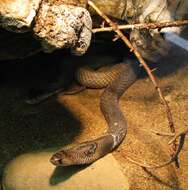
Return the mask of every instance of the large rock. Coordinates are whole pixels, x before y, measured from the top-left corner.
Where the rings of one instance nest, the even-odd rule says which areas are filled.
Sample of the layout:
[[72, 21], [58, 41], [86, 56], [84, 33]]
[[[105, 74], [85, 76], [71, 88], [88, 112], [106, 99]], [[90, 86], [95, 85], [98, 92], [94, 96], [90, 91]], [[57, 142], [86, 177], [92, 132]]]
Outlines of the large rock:
[[24, 32], [24, 31], [29, 29], [32, 22], [35, 16], [40, 4], [41, 0], [1, 0], [0, 3], [0, 17], [1, 21], [0, 26], [2, 25], [5, 28], [14, 31], [19, 31]]
[[111, 154], [110, 154], [102, 159], [87, 167], [81, 167], [77, 166], [71, 167], [60, 167], [56, 168], [48, 161], [52, 153], [50, 152], [42, 152], [40, 153], [36, 153], [26, 154], [19, 157], [12, 161], [7, 167], [4, 173], [4, 178], [3, 182], [4, 190], [67, 190], [96, 190], [104, 190], [108, 189], [115, 190], [125, 190], [129, 189], [128, 181], [121, 171], [118, 163]]

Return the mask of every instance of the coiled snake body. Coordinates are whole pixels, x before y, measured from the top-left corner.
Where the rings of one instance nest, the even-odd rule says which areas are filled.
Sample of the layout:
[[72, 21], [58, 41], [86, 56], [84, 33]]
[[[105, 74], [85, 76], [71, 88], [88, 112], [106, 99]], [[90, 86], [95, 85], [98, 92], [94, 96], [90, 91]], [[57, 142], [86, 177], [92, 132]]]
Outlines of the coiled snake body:
[[114, 65], [110, 70], [104, 71], [92, 71], [89, 69], [80, 70], [77, 74], [77, 78], [79, 82], [87, 87], [96, 88], [101, 88], [107, 86], [102, 95], [100, 101], [100, 107], [103, 114], [106, 120], [108, 125], [108, 129], [106, 133], [102, 136], [96, 139], [84, 142], [70, 148], [60, 150], [53, 155], [50, 160], [52, 164], [56, 165], [56, 166], [60, 165], [65, 166], [74, 165], [87, 164], [91, 163], [104, 156], [118, 146], [123, 140], [126, 134], [127, 130], [127, 123], [125, 118], [119, 107], [119, 99], [128, 88], [130, 86], [136, 81], [138, 72], [138, 67], [135, 62], [130, 61], [127, 63], [122, 63]]

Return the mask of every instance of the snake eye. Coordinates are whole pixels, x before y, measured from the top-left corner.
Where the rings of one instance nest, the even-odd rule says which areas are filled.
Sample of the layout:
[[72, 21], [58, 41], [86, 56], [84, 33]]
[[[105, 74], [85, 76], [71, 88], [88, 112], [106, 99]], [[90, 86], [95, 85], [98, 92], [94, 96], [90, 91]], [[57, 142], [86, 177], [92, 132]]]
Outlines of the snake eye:
[[89, 150], [84, 152], [85, 156], [90, 156], [94, 154], [95, 152], [95, 150]]
[[80, 151], [81, 149], [84, 154], [84, 156], [90, 156], [94, 154], [95, 152], [97, 147], [96, 143], [92, 143], [94, 142], [90, 143], [85, 144], [85, 143], [80, 145], [79, 148]]

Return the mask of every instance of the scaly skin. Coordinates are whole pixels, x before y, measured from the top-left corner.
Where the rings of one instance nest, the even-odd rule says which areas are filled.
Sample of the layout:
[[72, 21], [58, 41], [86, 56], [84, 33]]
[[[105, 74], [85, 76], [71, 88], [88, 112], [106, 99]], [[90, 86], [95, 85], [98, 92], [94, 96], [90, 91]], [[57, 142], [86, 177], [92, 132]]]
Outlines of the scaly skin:
[[[127, 64], [123, 63], [114, 66], [115, 68], [110, 71], [112, 72], [106, 71], [107, 74], [105, 76], [104, 71], [102, 77], [99, 70], [100, 83], [98, 83], [97, 76], [97, 71], [95, 71], [93, 77], [91, 71], [89, 76], [87, 70], [85, 74], [82, 69], [82, 75], [86, 74], [86, 76], [80, 77], [81, 75], [80, 73], [79, 77], [83, 79], [79, 81], [89, 80], [82, 83], [84, 84], [88, 84], [91, 88], [93, 84], [95, 89], [98, 85], [100, 89], [102, 81], [105, 87], [107, 85], [106, 80], [109, 83], [102, 95], [100, 101], [100, 107], [103, 114], [108, 125], [108, 129], [107, 133], [100, 137], [99, 138], [81, 143], [73, 147], [66, 149], [62, 149], [55, 153], [50, 159], [51, 163], [57, 166], [61, 165], [64, 166], [87, 164], [91, 163], [106, 155], [120, 145], [124, 138], [126, 134], [127, 130], [127, 123], [125, 118], [119, 107], [119, 99], [128, 88], [136, 81], [139, 68], [136, 63], [128, 62]], [[114, 70], [120, 71], [115, 73]], [[94, 80], [92, 82], [92, 76]]]
[[[72, 52], [77, 55], [81, 55], [85, 53], [89, 47], [91, 36], [92, 21], [90, 15], [95, 15], [95, 13], [90, 7], [89, 12], [85, 9], [86, 5], [86, 0], [41, 0], [30, 0], [22, 2], [22, 0], [0, 0], [0, 11], [1, 25], [5, 28], [14, 31], [25, 32], [24, 27], [33, 31], [35, 37], [40, 40], [43, 50], [50, 53], [56, 49], [67, 48], [71, 48]], [[104, 135], [96, 139], [82, 143], [69, 149], [65, 149], [61, 150], [52, 156], [51, 162], [56, 165], [65, 165], [86, 164], [91, 163], [105, 155], [111, 151], [120, 144], [126, 135], [127, 125], [126, 121], [119, 107], [118, 103], [119, 99], [127, 88], [136, 80], [136, 76], [129, 66], [123, 65], [121, 68], [119, 73], [111, 80], [109, 85], [105, 90], [101, 98], [101, 110], [108, 124], [109, 128], [108, 132]], [[177, 6], [171, 6], [174, 1], [158, 0], [93, 0], [94, 3], [106, 14], [117, 19], [130, 23], [141, 22], [147, 22], [170, 21], [174, 20], [173, 8]], [[155, 61], [163, 52], [167, 52], [167, 47], [162, 42], [164, 41], [157, 30], [147, 31], [149, 30], [142, 30], [140, 31], [134, 30], [130, 32], [130, 39], [135, 47], [139, 50], [143, 57], [149, 60]], [[91, 76], [91, 73], [85, 78], [81, 76], [82, 80], [86, 80], [86, 78]], [[93, 87], [97, 87], [98, 85], [103, 79], [101, 78], [98, 84]], [[32, 26], [31, 23], [35, 17], [35, 21]], [[109, 77], [109, 74], [102, 76], [105, 77]], [[168, 28], [161, 31], [169, 30]], [[172, 27], [171, 31], [175, 29]]]

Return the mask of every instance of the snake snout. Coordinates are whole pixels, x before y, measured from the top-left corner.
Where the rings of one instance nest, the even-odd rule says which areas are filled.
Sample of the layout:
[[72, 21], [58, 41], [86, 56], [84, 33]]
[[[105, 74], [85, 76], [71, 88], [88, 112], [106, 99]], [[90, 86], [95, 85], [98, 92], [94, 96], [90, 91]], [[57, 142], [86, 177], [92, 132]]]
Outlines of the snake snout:
[[50, 162], [54, 165], [57, 166], [62, 164], [62, 158], [61, 154], [57, 153], [56, 153], [50, 158]]
[[53, 155], [52, 156], [50, 159], [50, 161], [53, 165], [58, 166], [67, 166], [71, 165], [70, 162], [71, 162], [69, 158], [67, 157], [66, 152], [65, 152], [62, 150], [58, 152]]

